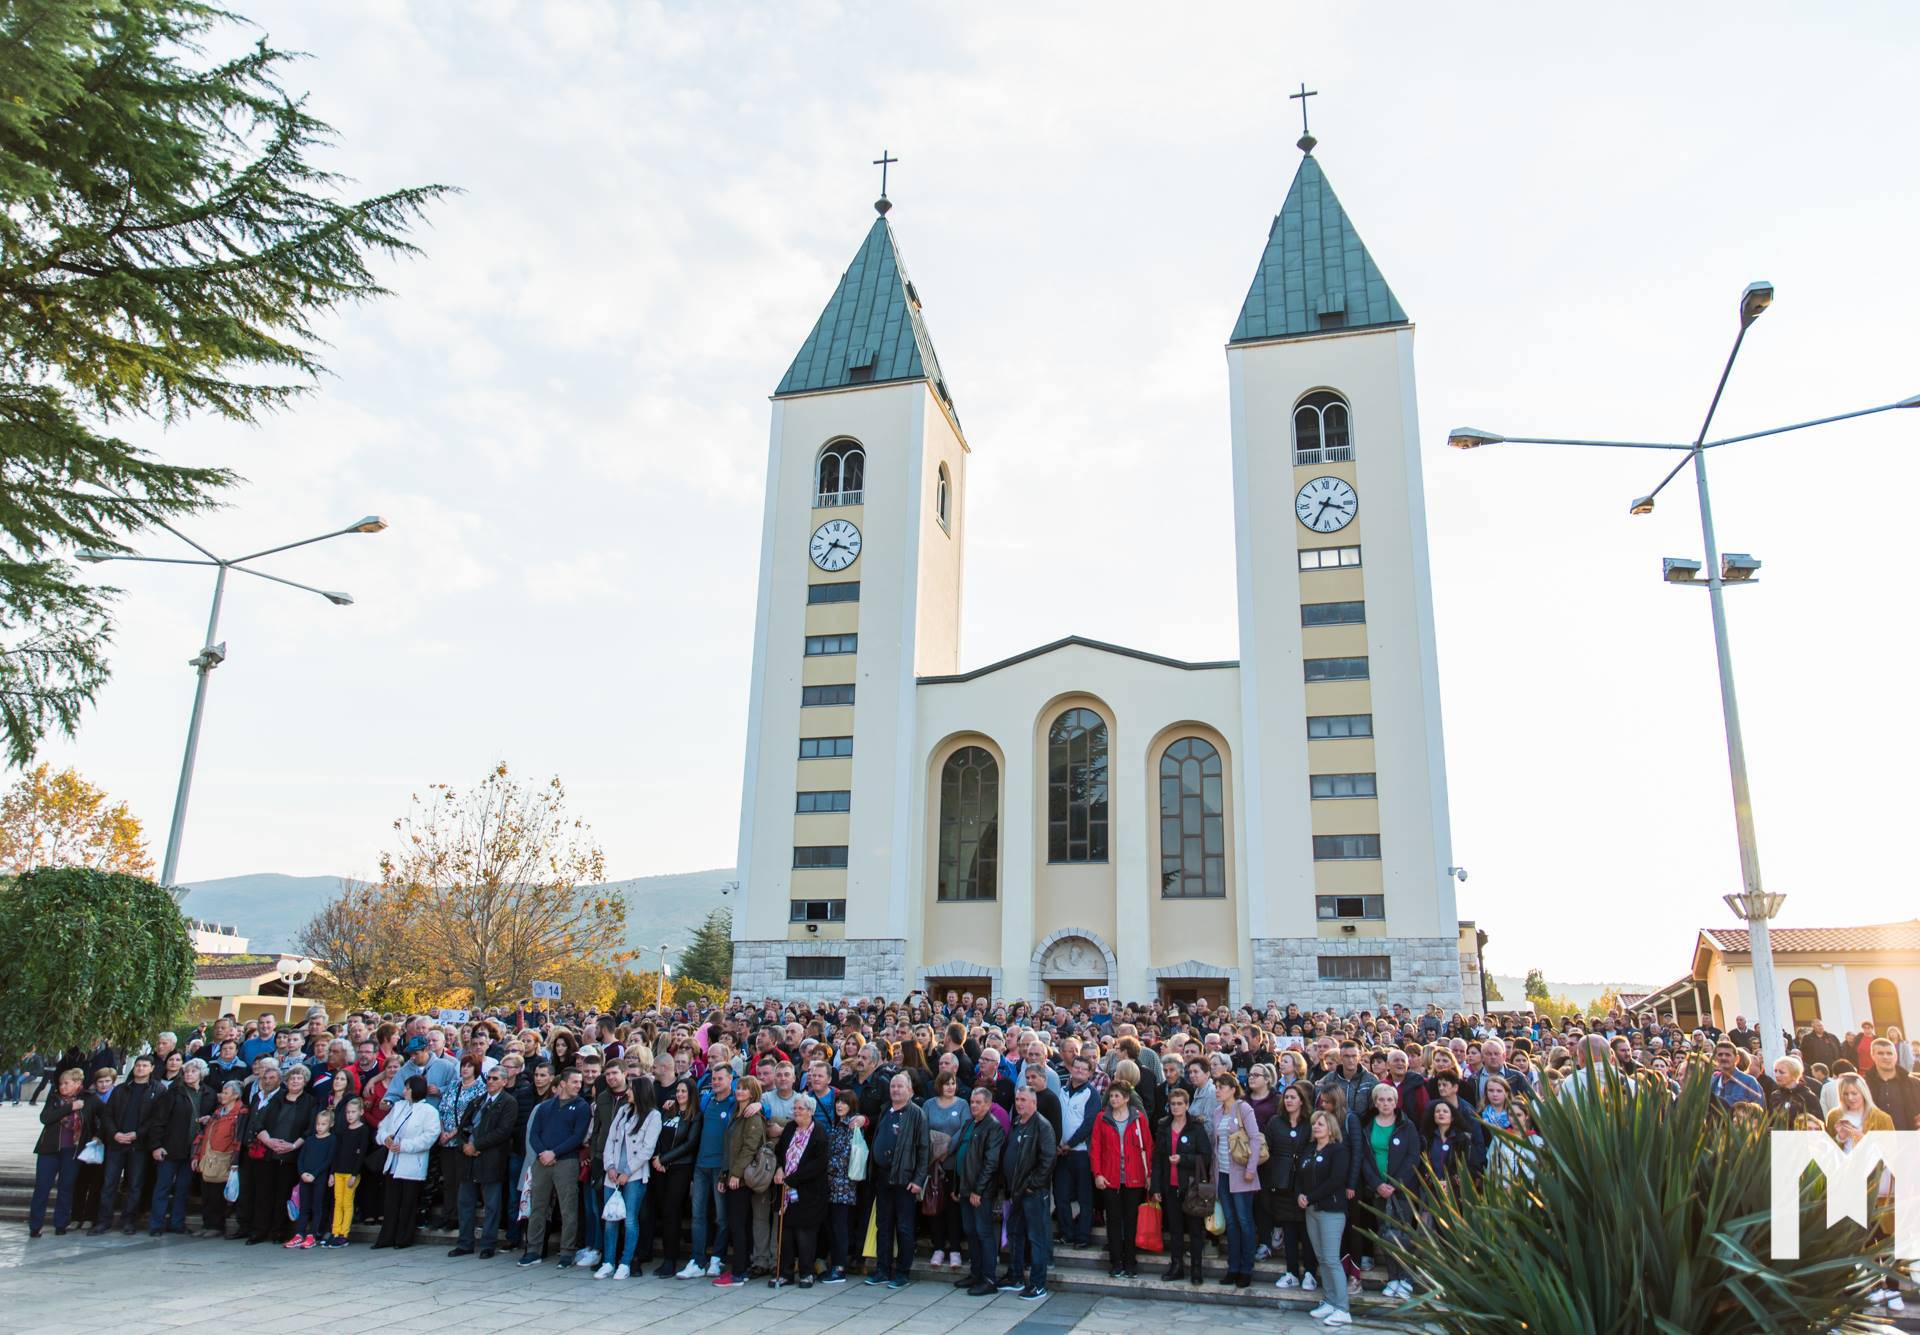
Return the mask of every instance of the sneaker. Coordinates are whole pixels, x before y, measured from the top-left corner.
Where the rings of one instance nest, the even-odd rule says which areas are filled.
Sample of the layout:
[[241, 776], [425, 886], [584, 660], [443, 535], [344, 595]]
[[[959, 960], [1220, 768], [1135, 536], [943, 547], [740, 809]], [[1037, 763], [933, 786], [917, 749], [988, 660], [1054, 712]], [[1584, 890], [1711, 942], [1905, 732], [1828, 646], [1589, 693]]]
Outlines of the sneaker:
[[944, 1250], [938, 1250], [932, 1253], [930, 1264], [937, 1268], [945, 1264], [946, 1260], [946, 1254]]
[[1313, 1319], [1322, 1320], [1336, 1310], [1330, 1303], [1321, 1302], [1307, 1314]]
[[866, 1286], [879, 1286], [887, 1282], [886, 1276], [877, 1270], [866, 1276], [863, 1282]]
[[888, 1280], [886, 1286], [891, 1290], [897, 1291], [906, 1287], [911, 1282], [907, 1276], [901, 1275]]
[[1300, 1279], [1289, 1272], [1281, 1275], [1275, 1282], [1275, 1287], [1279, 1289], [1291, 1289], [1300, 1287]]
[[300, 1249], [302, 1245], [302, 1238], [296, 1235], [283, 1244], [284, 1249], [291, 1250]]
[[1320, 1288], [1316, 1275], [1309, 1270], [1301, 1280], [1302, 1291], [1311, 1292], [1316, 1291]]
[[1351, 1315], [1346, 1311], [1335, 1309], [1325, 1319], [1324, 1324], [1329, 1327], [1350, 1325], [1352, 1321]]
[[714, 1281], [714, 1287], [721, 1287], [736, 1288], [745, 1286], [749, 1281], [746, 1275], [727, 1272]]
[[582, 1248], [575, 1255], [574, 1260], [576, 1265], [584, 1267], [595, 1267], [601, 1263], [601, 1252], [588, 1248]]
[[1017, 1279], [999, 1281], [996, 1286], [998, 1292], [1024, 1293], [1028, 1287], [1024, 1282]]
[[302, 1249], [313, 1249], [316, 1245], [316, 1239], [315, 1235], [307, 1234], [300, 1239], [300, 1245]]
[[1265, 1244], [1260, 1244], [1256, 1249], [1254, 1255], [1255, 1260], [1262, 1261], [1269, 1259], [1272, 1255], [1270, 1247]]
[[1031, 1302], [1043, 1300], [1051, 1296], [1044, 1287], [1029, 1286], [1020, 1290], [1018, 1297], [1022, 1300]]
[[602, 1263], [594, 1272], [592, 1278], [596, 1280], [604, 1280], [612, 1277], [615, 1267], [612, 1262]]
[[705, 1269], [695, 1260], [689, 1260], [685, 1266], [672, 1277], [683, 1280], [704, 1277]]
[[721, 1276], [725, 1268], [719, 1257], [712, 1257], [703, 1272], [707, 1278], [717, 1278]]
[[1375, 1264], [1374, 1259], [1371, 1255], [1367, 1255], [1360, 1258], [1359, 1264], [1360, 1268], [1364, 1271], [1373, 1269]]
[[964, 1262], [959, 1252], [949, 1253], [949, 1268], [957, 1272], [961, 1270], [964, 1266]]
[[813, 1275], [807, 1274], [800, 1277], [798, 1281], [798, 1287], [803, 1290], [809, 1289], [814, 1286], [815, 1280]]
[[835, 1267], [829, 1270], [822, 1278], [820, 1282], [824, 1284], [845, 1284], [847, 1277], [843, 1268]]
[[525, 1252], [518, 1259], [516, 1264], [520, 1267], [524, 1267], [533, 1266], [539, 1264], [540, 1260], [539, 1256], [530, 1252]]

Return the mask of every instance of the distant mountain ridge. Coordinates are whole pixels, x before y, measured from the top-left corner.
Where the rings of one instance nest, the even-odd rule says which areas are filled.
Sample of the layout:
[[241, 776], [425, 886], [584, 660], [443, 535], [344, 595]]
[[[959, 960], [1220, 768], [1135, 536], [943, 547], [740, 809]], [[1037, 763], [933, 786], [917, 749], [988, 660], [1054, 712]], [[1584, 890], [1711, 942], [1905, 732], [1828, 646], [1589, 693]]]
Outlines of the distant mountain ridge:
[[[189, 883], [181, 906], [191, 917], [232, 926], [257, 952], [294, 951], [300, 931], [345, 882], [338, 876], [295, 876], [277, 873], [258, 873]], [[628, 905], [627, 946], [638, 954], [634, 967], [658, 967], [660, 945], [664, 942], [677, 950], [687, 946], [690, 932], [714, 909], [732, 903], [726, 888], [737, 879], [732, 868], [634, 878], [606, 883], [604, 888], [623, 895]]]

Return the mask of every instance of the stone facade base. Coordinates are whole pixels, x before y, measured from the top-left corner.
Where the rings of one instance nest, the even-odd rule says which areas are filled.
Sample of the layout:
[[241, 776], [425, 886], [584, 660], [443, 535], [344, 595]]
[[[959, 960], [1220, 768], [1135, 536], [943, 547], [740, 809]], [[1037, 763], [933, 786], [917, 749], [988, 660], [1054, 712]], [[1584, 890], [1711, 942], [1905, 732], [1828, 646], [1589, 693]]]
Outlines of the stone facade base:
[[[909, 987], [906, 977], [906, 941], [898, 939], [848, 939], [840, 940], [735, 940], [731, 993], [747, 999], [809, 1000], [847, 996], [866, 997], [879, 996], [895, 1002], [903, 998]], [[845, 959], [844, 978], [812, 976], [789, 978], [789, 960], [814, 959], [824, 957]]]
[[[1433, 1001], [1449, 1012], [1460, 1007], [1463, 994], [1458, 939], [1454, 937], [1410, 938], [1308, 938], [1253, 939], [1253, 987], [1247, 1001], [1262, 1008], [1270, 1001], [1299, 1004], [1303, 1009], [1379, 1010], [1396, 1002], [1418, 1009]], [[1349, 980], [1322, 978], [1321, 959], [1387, 956], [1390, 976], [1383, 980]]]

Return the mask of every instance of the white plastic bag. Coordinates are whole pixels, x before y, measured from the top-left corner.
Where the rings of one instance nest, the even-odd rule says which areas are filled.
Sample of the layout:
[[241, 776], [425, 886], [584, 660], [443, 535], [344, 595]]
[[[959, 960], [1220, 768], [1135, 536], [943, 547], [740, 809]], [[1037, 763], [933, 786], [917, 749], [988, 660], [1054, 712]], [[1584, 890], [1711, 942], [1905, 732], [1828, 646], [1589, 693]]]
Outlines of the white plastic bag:
[[92, 1165], [103, 1165], [105, 1148], [103, 1142], [98, 1138], [92, 1138], [80, 1150], [77, 1156], [77, 1162]]
[[239, 1200], [240, 1178], [240, 1169], [236, 1166], [230, 1172], [224, 1187], [224, 1197], [228, 1203], [235, 1203]]
[[522, 1176], [519, 1185], [517, 1218], [526, 1220], [530, 1215], [530, 1201], [531, 1165], [523, 1169]]
[[606, 1202], [601, 1214], [602, 1221], [609, 1223], [621, 1223], [626, 1221], [627, 1213], [622, 1193], [616, 1189], [609, 1192]]
[[850, 1182], [857, 1182], [865, 1180], [868, 1174], [869, 1160], [869, 1150], [860, 1128], [854, 1128], [851, 1133], [847, 1171], [847, 1177]]

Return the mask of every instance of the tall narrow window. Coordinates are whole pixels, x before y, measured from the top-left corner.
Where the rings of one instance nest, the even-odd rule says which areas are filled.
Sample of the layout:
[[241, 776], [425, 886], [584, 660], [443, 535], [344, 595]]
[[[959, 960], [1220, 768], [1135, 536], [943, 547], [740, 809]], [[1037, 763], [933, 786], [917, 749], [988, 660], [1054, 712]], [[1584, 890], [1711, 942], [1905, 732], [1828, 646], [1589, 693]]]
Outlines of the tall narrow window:
[[950, 531], [951, 478], [947, 465], [943, 462], [939, 465], [936, 492], [936, 515], [939, 523], [944, 530]]
[[1089, 708], [1074, 708], [1063, 713], [1053, 722], [1048, 735], [1048, 861], [1054, 863], [1103, 863], [1108, 861], [1109, 804], [1108, 799], [1108, 726], [1099, 714]]
[[1789, 997], [1793, 1023], [1796, 1029], [1810, 1025], [1813, 1020], [1821, 1018], [1821, 1010], [1816, 986], [1809, 979], [1795, 979], [1789, 986]]
[[864, 477], [864, 449], [854, 441], [837, 441], [822, 452], [818, 464], [815, 506], [820, 507], [860, 504], [863, 499]]
[[1164, 897], [1224, 897], [1225, 889], [1223, 762], [1216, 748], [1201, 737], [1187, 737], [1172, 743], [1160, 760], [1160, 793], [1162, 892]]
[[1338, 394], [1328, 391], [1317, 391], [1304, 397], [1294, 410], [1294, 461], [1296, 465], [1349, 461], [1353, 457], [1350, 430], [1350, 410], [1345, 400]]
[[1890, 1027], [1902, 1026], [1902, 1014], [1898, 988], [1892, 980], [1883, 977], [1875, 979], [1868, 984], [1868, 996], [1871, 1015], [1879, 1035], [1884, 1036]]
[[958, 749], [941, 768], [938, 899], [944, 901], [994, 900], [997, 896], [998, 769], [992, 754], [982, 747], [969, 746]]

